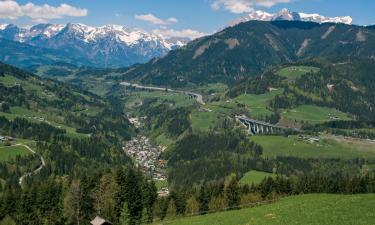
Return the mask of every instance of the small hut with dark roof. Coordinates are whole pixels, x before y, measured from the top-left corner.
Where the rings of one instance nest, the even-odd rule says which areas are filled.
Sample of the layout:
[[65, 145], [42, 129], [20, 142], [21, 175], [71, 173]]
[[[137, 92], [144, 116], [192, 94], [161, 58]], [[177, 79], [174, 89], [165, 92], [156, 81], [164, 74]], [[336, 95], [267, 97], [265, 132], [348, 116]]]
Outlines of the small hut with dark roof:
[[90, 223], [93, 225], [112, 225], [112, 223], [104, 219], [99, 216], [96, 216]]

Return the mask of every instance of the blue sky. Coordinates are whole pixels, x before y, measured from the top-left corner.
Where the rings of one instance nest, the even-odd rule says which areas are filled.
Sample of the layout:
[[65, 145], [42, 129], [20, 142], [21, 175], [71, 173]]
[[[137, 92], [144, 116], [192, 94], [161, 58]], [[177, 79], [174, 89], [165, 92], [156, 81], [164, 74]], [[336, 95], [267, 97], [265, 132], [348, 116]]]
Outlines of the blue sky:
[[47, 0], [14, 0], [12, 1], [0, 1], [0, 23], [12, 23], [24, 26], [42, 22], [57, 23], [77, 22], [95, 26], [110, 24], [117, 24], [132, 28], [139, 28], [150, 31], [157, 29], [171, 30], [176, 32], [186, 30], [195, 31], [205, 33], [211, 33], [223, 27], [231, 20], [241, 16], [249, 10], [253, 9], [262, 10], [269, 12], [275, 12], [283, 8], [287, 8], [293, 11], [311, 13], [317, 13], [327, 16], [350, 16], [354, 19], [353, 23], [362, 25], [375, 24], [375, 0]]

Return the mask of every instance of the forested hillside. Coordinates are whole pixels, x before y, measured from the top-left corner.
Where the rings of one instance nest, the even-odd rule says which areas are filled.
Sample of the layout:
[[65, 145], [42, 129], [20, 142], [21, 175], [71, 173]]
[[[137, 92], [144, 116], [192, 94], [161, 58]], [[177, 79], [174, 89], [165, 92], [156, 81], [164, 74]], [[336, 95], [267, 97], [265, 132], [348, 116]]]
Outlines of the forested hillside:
[[[373, 61], [369, 59], [353, 58], [339, 58], [329, 59], [326, 58], [322, 59], [309, 60], [304, 62], [286, 65], [269, 71], [260, 76], [253, 78], [249, 78], [234, 87], [228, 92], [228, 96], [234, 97], [246, 93], [259, 94], [268, 92], [270, 88], [284, 88], [283, 93], [278, 95], [269, 103], [269, 107], [274, 110], [283, 109], [289, 109], [306, 104], [313, 104], [335, 108], [353, 115], [358, 119], [367, 120], [371, 121], [375, 119], [374, 106], [375, 106], [374, 97], [374, 91], [375, 76], [372, 71], [375, 69]], [[298, 70], [298, 66], [312, 66], [319, 69], [319, 71], [309, 71], [305, 74], [293, 78], [282, 76], [279, 71], [284, 70], [293, 69], [293, 66], [297, 66], [293, 70]]]
[[[133, 169], [132, 162], [122, 149], [122, 142], [131, 138], [135, 133], [135, 129], [129, 122], [123, 105], [116, 97], [110, 96], [102, 98], [69, 85], [55, 81], [41, 78], [8, 65], [0, 64], [0, 134], [1, 138], [0, 151], [0, 219], [12, 224], [85, 224], [99, 214], [118, 224], [122, 220], [128, 220], [135, 224], [142, 219], [146, 221], [152, 220], [152, 207], [156, 199], [156, 188], [141, 172]], [[126, 219], [120, 219], [122, 214]], [[11, 153], [17, 149], [18, 153]]]
[[296, 21], [275, 21], [271, 22], [249, 21], [223, 30], [213, 35], [201, 38], [192, 42], [180, 49], [172, 51], [164, 58], [151, 60], [148, 64], [135, 66], [122, 77], [127, 80], [134, 79], [144, 83], [150, 83], [156, 85], [182, 87], [191, 84], [200, 84], [222, 82], [230, 84], [248, 76], [258, 75], [276, 65], [312, 57], [325, 56], [353, 56], [371, 59], [375, 57], [374, 49], [375, 45], [374, 39], [375, 31], [369, 27], [326, 23], [322, 24]]

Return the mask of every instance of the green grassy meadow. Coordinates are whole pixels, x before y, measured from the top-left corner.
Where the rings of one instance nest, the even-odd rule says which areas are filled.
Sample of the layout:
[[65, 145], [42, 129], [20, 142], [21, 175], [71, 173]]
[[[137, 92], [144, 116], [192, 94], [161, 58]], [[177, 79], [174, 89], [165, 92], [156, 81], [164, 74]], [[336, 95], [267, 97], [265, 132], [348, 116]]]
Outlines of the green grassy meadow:
[[330, 120], [330, 117], [336, 117], [340, 120], [350, 120], [350, 117], [346, 114], [335, 109], [326, 107], [321, 107], [313, 105], [304, 105], [300, 106], [297, 106], [299, 107], [293, 109], [287, 110], [282, 113], [282, 117], [293, 121], [304, 121], [313, 124], [322, 123]]
[[243, 184], [250, 184], [248, 185], [255, 184], [259, 184], [264, 178], [271, 177], [276, 177], [276, 175], [271, 173], [261, 171], [257, 171], [253, 170], [244, 174], [244, 176], [240, 179], [240, 183]]
[[168, 187], [168, 183], [167, 180], [155, 180], [154, 183], [155, 181], [155, 185], [157, 188], [159, 190], [163, 188]]
[[281, 136], [252, 136], [251, 139], [263, 147], [263, 156], [271, 158], [278, 156], [288, 156], [306, 158], [336, 158], [347, 159], [360, 158], [375, 159], [375, 144], [365, 143], [364, 142], [361, 147], [358, 143], [354, 143], [344, 140], [336, 140], [326, 137], [321, 137], [318, 142], [310, 143], [309, 141], [300, 139], [296, 136], [285, 137]]
[[253, 94], [244, 94], [237, 97], [234, 100], [239, 103], [244, 105], [250, 110], [250, 114], [254, 117], [262, 116], [267, 115], [271, 115], [272, 113], [271, 111], [267, 109], [268, 103], [277, 95], [282, 93], [283, 92], [282, 88], [277, 90], [271, 91], [264, 94], [257, 95]]
[[196, 111], [198, 110], [191, 112], [190, 117], [191, 125], [193, 129], [193, 131], [201, 130], [203, 131], [207, 131], [215, 125], [218, 120], [219, 114], [213, 111], [212, 112], [202, 111]]
[[292, 67], [287, 67], [282, 69], [277, 72], [278, 75], [291, 79], [295, 79], [299, 78], [304, 75], [308, 73], [314, 73], [319, 72], [320, 69], [316, 67], [304, 66], [290, 66]]
[[252, 208], [248, 208], [198, 216], [189, 217], [172, 220], [169, 220], [153, 223], [159, 225], [308, 225], [371, 225], [375, 224], [375, 194], [353, 195], [312, 194], [304, 195], [288, 197], [271, 204], [256, 207]]
[[9, 161], [7, 160], [15, 159], [17, 155], [21, 156], [25, 156], [31, 154], [32, 154], [29, 150], [22, 146], [6, 146], [0, 145], [0, 162]]

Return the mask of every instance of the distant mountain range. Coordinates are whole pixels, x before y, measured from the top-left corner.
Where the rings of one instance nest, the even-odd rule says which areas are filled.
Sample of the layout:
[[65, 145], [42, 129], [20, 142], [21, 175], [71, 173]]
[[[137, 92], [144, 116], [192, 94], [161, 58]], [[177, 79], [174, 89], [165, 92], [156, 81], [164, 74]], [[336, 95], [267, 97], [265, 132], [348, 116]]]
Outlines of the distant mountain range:
[[335, 23], [352, 24], [353, 19], [349, 16], [331, 17], [327, 17], [317, 14], [310, 14], [299, 12], [292, 12], [285, 8], [278, 12], [274, 14], [265, 12], [260, 10], [254, 11], [240, 18], [231, 21], [229, 25], [232, 26], [240, 23], [249, 21], [253, 20], [266, 21], [275, 21], [279, 20], [298, 21], [304, 21], [320, 23]]
[[[114, 25], [108, 25], [100, 27], [93, 27], [82, 24], [74, 24], [70, 23], [65, 25], [53, 24], [39, 24], [27, 29], [10, 24], [11, 25], [4, 24], [0, 25], [0, 38], [13, 42], [11, 51], [2, 54], [1, 60], [7, 62], [13, 57], [17, 57], [13, 61], [18, 60], [18, 54], [24, 51], [25, 44], [37, 48], [39, 53], [49, 55], [51, 59], [56, 58], [55, 62], [67, 56], [69, 58], [61, 61], [71, 63], [72, 60], [77, 65], [83, 65], [99, 67], [122, 67], [131, 65], [137, 63], [143, 63], [155, 57], [161, 57], [171, 50], [182, 46], [186, 43], [186, 39], [179, 39], [173, 38], [167, 39], [155, 34], [137, 30], [131, 30], [122, 26]], [[34, 65], [35, 61], [26, 59], [14, 64], [22, 66], [29, 66]], [[11, 43], [2, 41], [0, 47], [5, 48], [10, 48], [3, 45]], [[38, 57], [41, 55], [30, 55], [30, 58], [33, 56]], [[48, 58], [42, 62], [48, 61]]]

